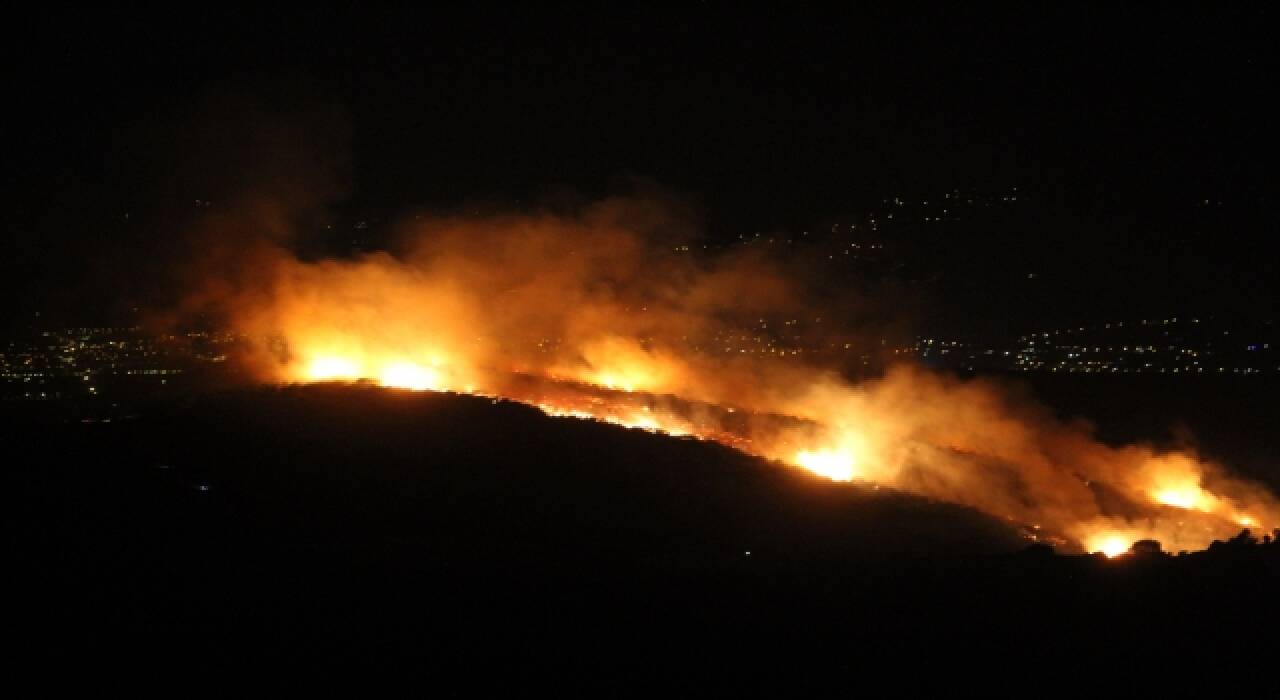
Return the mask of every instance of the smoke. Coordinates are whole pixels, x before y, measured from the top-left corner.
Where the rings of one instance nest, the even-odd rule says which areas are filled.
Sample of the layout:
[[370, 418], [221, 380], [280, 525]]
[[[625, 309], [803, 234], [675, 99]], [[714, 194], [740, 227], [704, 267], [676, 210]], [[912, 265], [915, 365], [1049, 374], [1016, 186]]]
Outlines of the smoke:
[[989, 380], [962, 380], [901, 363], [866, 378], [884, 362], [883, 343], [915, 300], [889, 284], [857, 286], [823, 271], [823, 254], [804, 245], [717, 247], [703, 240], [696, 209], [650, 184], [600, 202], [563, 197], [542, 207], [502, 213], [425, 212], [404, 218], [385, 251], [335, 256], [307, 232], [323, 231], [330, 203], [348, 193], [346, 114], [331, 102], [292, 88], [212, 93], [146, 133], [162, 153], [182, 153], [184, 164], [155, 190], [185, 211], [166, 220], [181, 235], [156, 257], [161, 289], [180, 289], [164, 321], [209, 318], [249, 339], [239, 362], [263, 382], [360, 381], [417, 390], [450, 390], [519, 400], [551, 412], [713, 440], [839, 481], [860, 480], [971, 507], [1006, 520], [1032, 538], [1090, 550], [1121, 551], [1138, 539], [1153, 538], [1174, 549], [1197, 549], [1246, 527], [1280, 526], [1280, 506], [1267, 490], [1239, 479], [1189, 449], [1162, 450], [1150, 445], [1108, 446], [1095, 439], [1087, 424], [1062, 422], [1018, 390]]
[[159, 328], [192, 317], [206, 301], [225, 297], [260, 277], [274, 255], [310, 254], [324, 242], [315, 233], [324, 231], [332, 205], [351, 193], [349, 150], [351, 137], [350, 118], [344, 106], [303, 75], [271, 75], [256, 81], [204, 88], [151, 107], [152, 113], [121, 130], [110, 161], [119, 191], [114, 197], [120, 224], [88, 255], [108, 280], [97, 286], [81, 284], [81, 296], [115, 298], [125, 307], [141, 307], [154, 317], [146, 321]]
[[[650, 191], [555, 211], [485, 215], [418, 215], [402, 225], [392, 252], [303, 260], [277, 235], [262, 236], [232, 259], [219, 258], [187, 301], [187, 308], [215, 312], [252, 341], [246, 359], [259, 379], [270, 382], [367, 380], [402, 388], [462, 391], [525, 401], [557, 415], [572, 415], [715, 440], [838, 480], [863, 480], [982, 510], [1024, 529], [1028, 538], [1114, 554], [1138, 539], [1157, 539], [1171, 549], [1196, 549], [1248, 527], [1280, 525], [1280, 506], [1264, 488], [1238, 479], [1189, 450], [1163, 451], [1149, 445], [1108, 446], [1095, 439], [1087, 425], [1063, 422], [1017, 391], [985, 379], [964, 381], [909, 365], [894, 365], [878, 378], [853, 382], [857, 360], [875, 352], [877, 329], [858, 325], [885, 301], [831, 291], [803, 252], [768, 256], [752, 248], [705, 249], [688, 208]], [[267, 208], [264, 230], [289, 227]], [[239, 217], [217, 226], [242, 226]]]
[[[237, 244], [233, 271], [221, 255], [187, 306], [222, 311], [240, 328], [257, 337], [276, 335], [287, 341], [288, 352], [267, 358], [292, 371], [324, 354], [356, 359], [391, 354], [416, 363], [426, 354], [446, 358], [450, 375], [476, 383], [492, 372], [517, 372], [584, 381], [608, 387], [671, 394], [706, 402], [749, 402], [758, 389], [745, 389], [739, 401], [732, 394], [733, 383], [761, 384], [760, 358], [799, 355], [819, 347], [855, 347], [852, 328], [834, 322], [840, 308], [855, 304], [817, 291], [805, 282], [804, 260], [771, 261], [755, 250], [703, 255], [693, 222], [663, 194], [602, 200], [570, 213], [432, 216], [415, 218], [398, 233], [395, 252], [303, 262], [282, 245], [266, 238]], [[240, 220], [216, 221], [216, 231]], [[873, 345], [859, 341], [857, 347], [872, 351]]]

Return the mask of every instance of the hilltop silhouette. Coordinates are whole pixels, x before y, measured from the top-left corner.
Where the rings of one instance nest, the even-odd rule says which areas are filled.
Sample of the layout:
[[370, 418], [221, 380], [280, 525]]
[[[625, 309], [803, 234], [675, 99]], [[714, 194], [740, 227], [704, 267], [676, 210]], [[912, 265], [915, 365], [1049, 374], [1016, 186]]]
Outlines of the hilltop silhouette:
[[110, 423], [83, 421], [68, 413], [8, 420], [2, 436], [14, 457], [7, 471], [14, 503], [5, 544], [23, 604], [14, 632], [33, 663], [112, 662], [142, 655], [174, 668], [228, 668], [411, 667], [432, 673], [495, 665], [508, 672], [611, 674], [653, 669], [725, 674], [755, 667], [844, 674], [894, 659], [971, 655], [1027, 662], [1052, 658], [1125, 664], [1265, 643], [1280, 571], [1280, 546], [1273, 535], [1244, 534], [1197, 554], [1175, 555], [1142, 541], [1126, 557], [1062, 556], [1043, 544], [1028, 546], [1012, 527], [963, 508], [860, 485], [837, 484], [713, 444], [584, 421], [553, 419], [525, 406], [465, 396], [396, 392], [363, 387], [318, 386], [236, 391], [118, 409]]

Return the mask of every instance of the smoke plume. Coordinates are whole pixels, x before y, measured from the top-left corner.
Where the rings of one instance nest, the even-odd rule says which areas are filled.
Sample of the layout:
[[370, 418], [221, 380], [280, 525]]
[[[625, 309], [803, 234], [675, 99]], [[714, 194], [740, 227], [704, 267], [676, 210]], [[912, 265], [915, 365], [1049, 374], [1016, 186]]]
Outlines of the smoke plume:
[[872, 304], [825, 287], [800, 253], [778, 259], [747, 248], [705, 250], [686, 211], [659, 196], [609, 198], [568, 211], [415, 217], [404, 224], [391, 251], [303, 261], [278, 236], [261, 237], [229, 266], [223, 258], [188, 301], [188, 309], [214, 310], [250, 339], [247, 361], [261, 380], [270, 382], [367, 381], [414, 390], [446, 390], [508, 398], [540, 406], [552, 415], [569, 415], [714, 440], [836, 480], [861, 480], [979, 509], [1023, 528], [1027, 537], [1114, 555], [1140, 539], [1157, 539], [1170, 549], [1197, 549], [1246, 528], [1280, 525], [1280, 505], [1264, 488], [1232, 477], [1220, 466], [1187, 451], [1165, 451], [1150, 445], [1108, 446], [1095, 439], [1086, 425], [1061, 422], [1043, 407], [991, 380], [962, 380], [906, 364], [892, 365], [878, 378], [855, 381], [852, 364], [875, 351], [874, 335], [856, 321]]

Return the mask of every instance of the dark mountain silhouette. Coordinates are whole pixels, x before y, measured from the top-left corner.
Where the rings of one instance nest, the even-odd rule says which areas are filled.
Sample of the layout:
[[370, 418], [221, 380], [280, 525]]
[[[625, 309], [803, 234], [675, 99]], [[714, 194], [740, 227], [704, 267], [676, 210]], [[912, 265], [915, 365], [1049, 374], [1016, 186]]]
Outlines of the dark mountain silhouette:
[[830, 679], [889, 660], [976, 657], [1006, 662], [1052, 659], [1123, 664], [1260, 643], [1273, 619], [1280, 546], [1246, 533], [1200, 554], [1175, 557], [1146, 542], [1121, 560], [1059, 556], [1043, 544], [1027, 548], [1013, 528], [962, 508], [868, 487], [836, 484], [710, 444], [584, 421], [553, 419], [525, 406], [463, 396], [403, 393], [360, 387], [319, 386], [238, 391], [114, 409], [87, 417], [75, 406], [6, 417], [3, 432], [11, 523], [6, 529], [6, 554], [21, 604], [13, 632], [31, 663], [55, 665], [152, 659], [167, 669], [235, 669], [413, 668], [427, 674], [488, 667], [493, 672], [612, 677], [679, 670], [720, 678], [748, 672], [801, 672]]

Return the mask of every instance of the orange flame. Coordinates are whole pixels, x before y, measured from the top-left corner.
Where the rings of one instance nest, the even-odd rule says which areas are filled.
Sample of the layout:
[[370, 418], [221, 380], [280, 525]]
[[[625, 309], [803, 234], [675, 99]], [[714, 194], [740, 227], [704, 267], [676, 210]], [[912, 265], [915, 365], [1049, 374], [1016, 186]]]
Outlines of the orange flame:
[[1090, 541], [1088, 545], [1089, 551], [1095, 552], [1099, 552], [1109, 558], [1115, 558], [1129, 551], [1132, 544], [1128, 539], [1120, 535], [1104, 535]]
[[261, 287], [226, 300], [237, 328], [258, 339], [263, 379], [288, 382], [365, 381], [408, 390], [461, 391], [522, 401], [553, 415], [599, 420], [633, 428], [713, 440], [838, 481], [867, 481], [973, 507], [1014, 522], [1033, 523], [1075, 541], [1083, 549], [1118, 556], [1139, 539], [1154, 538], [1173, 549], [1197, 549], [1246, 527], [1280, 525], [1280, 505], [1265, 488], [1239, 479], [1188, 452], [1162, 452], [1147, 446], [1110, 447], [987, 381], [963, 381], [907, 366], [894, 367], [882, 379], [850, 385], [828, 361], [806, 360], [801, 348], [784, 345], [800, 317], [821, 320], [801, 278], [751, 256], [691, 259], [650, 244], [652, 227], [672, 224], [664, 216], [613, 201], [576, 216], [433, 221], [408, 238], [418, 242], [399, 258], [382, 253], [348, 261], [303, 262], [286, 256], [274, 259]]
[[826, 477], [834, 481], [852, 481], [856, 475], [856, 465], [853, 456], [847, 453], [830, 450], [799, 450], [793, 458], [794, 463], [820, 476]]

